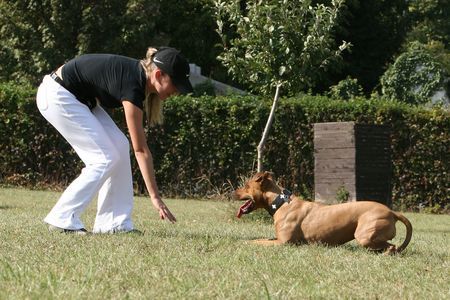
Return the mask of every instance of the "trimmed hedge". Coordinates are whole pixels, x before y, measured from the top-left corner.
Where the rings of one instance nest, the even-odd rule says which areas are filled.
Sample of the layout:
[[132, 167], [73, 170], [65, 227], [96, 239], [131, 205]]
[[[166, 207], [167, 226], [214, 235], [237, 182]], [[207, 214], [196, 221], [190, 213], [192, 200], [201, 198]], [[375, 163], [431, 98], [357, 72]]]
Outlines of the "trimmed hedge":
[[[297, 98], [281, 99], [266, 147], [265, 156], [266, 169], [273, 171], [283, 185], [308, 198], [313, 194], [314, 149], [312, 128], [314, 123], [321, 122], [354, 121], [364, 124], [389, 124], [392, 128], [393, 176], [393, 202], [397, 207], [412, 208], [420, 206], [432, 207], [449, 205], [449, 151], [450, 113], [442, 108], [425, 109], [391, 101], [358, 99], [347, 101], [333, 101], [326, 97], [303, 96]], [[221, 192], [239, 184], [242, 177], [250, 174], [256, 167], [256, 147], [260, 139], [271, 105], [271, 99], [261, 99], [250, 96], [235, 96], [227, 98], [217, 97], [175, 97], [165, 102], [165, 126], [147, 130], [149, 144], [153, 154], [158, 181], [164, 196], [202, 197]], [[41, 117], [35, 105], [35, 89], [28, 87], [20, 87], [10, 83], [2, 83], [0, 87], [0, 153], [0, 183], [27, 185], [65, 186], [76, 177], [83, 166], [71, 148], [59, 135], [56, 130]], [[133, 160], [136, 191], [140, 193], [145, 192], [145, 185]], [[124, 127], [123, 113], [119, 111], [112, 112], [120, 127]]]
[[9, 83], [1, 83], [0, 88], [0, 134], [1, 138], [0, 145], [0, 182], [29, 186], [44, 184], [57, 185], [64, 185], [71, 181], [79, 170], [79, 160], [69, 145], [58, 133], [40, 114], [36, 106], [35, 99], [36, 90], [31, 87], [24, 87]]

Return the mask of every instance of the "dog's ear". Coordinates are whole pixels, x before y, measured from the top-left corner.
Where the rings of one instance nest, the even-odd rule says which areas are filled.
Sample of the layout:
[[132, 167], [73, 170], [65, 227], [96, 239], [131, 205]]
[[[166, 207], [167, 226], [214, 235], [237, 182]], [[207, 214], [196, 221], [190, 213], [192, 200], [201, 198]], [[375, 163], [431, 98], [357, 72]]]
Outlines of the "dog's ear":
[[263, 182], [263, 181], [268, 179], [269, 180], [273, 180], [273, 173], [266, 171], [262, 172], [260, 172], [256, 174], [256, 176], [255, 181], [258, 182]]
[[264, 173], [260, 172], [259, 172], [255, 174], [254, 179], [255, 182], [261, 182], [264, 178]]
[[273, 173], [271, 172], [265, 171], [264, 174], [264, 178], [266, 179], [273, 180]]

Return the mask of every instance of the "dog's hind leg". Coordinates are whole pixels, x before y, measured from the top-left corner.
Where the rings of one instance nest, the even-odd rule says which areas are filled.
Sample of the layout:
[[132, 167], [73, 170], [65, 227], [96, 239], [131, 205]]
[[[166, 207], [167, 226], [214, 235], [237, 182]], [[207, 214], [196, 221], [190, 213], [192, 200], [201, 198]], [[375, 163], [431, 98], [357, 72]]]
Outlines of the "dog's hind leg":
[[356, 241], [362, 246], [370, 250], [372, 250], [378, 252], [383, 252], [386, 254], [392, 254], [396, 252], [396, 246], [386, 241], [382, 241], [370, 238], [364, 238], [358, 237], [360, 238], [356, 238]]
[[395, 229], [395, 225], [391, 222], [383, 220], [375, 222], [371, 222], [370, 224], [366, 224], [362, 226], [358, 226], [355, 232], [355, 238], [358, 243], [362, 246], [371, 250], [381, 252], [385, 252], [385, 254], [391, 254], [396, 252], [396, 246], [388, 242], [388, 241], [394, 238], [396, 233]]
[[382, 253], [386, 255], [390, 255], [396, 253], [396, 246], [388, 242], [380, 242], [376, 243], [371, 243], [368, 245], [363, 245], [370, 250], [377, 252]]

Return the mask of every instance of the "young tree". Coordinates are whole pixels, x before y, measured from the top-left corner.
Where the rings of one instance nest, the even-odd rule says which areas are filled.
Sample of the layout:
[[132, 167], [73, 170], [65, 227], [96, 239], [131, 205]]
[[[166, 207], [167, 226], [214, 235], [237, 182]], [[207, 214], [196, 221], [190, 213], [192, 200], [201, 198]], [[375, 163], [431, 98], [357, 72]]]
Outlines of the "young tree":
[[334, 35], [341, 11], [344, 7], [343, 0], [332, 0], [329, 6], [321, 4], [313, 5], [311, 0], [252, 0], [242, 1], [238, 0], [228, 1], [216, 0], [215, 5], [215, 15], [217, 20], [218, 32], [222, 40], [223, 53], [218, 57], [227, 68], [234, 79], [247, 85], [255, 92], [261, 94], [267, 94], [276, 89], [273, 105], [261, 141], [258, 146], [258, 171], [262, 170], [262, 154], [264, 146], [273, 118], [275, 109], [282, 86], [285, 94], [293, 94], [308, 90], [314, 86], [325, 70], [333, 66], [340, 60], [342, 51], [350, 45], [343, 41], [339, 46], [335, 42]]

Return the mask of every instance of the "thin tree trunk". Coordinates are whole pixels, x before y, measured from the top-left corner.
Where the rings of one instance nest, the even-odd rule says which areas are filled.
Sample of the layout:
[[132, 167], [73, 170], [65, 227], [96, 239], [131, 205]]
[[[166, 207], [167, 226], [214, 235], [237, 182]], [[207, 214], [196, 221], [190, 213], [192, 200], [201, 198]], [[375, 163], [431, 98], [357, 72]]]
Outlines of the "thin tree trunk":
[[260, 172], [263, 170], [262, 158], [265, 145], [268, 135], [270, 129], [272, 124], [275, 113], [275, 109], [279, 98], [279, 91], [280, 93], [281, 84], [276, 85], [276, 90], [274, 99], [270, 113], [261, 139], [260, 142], [257, 147], [257, 171]]

